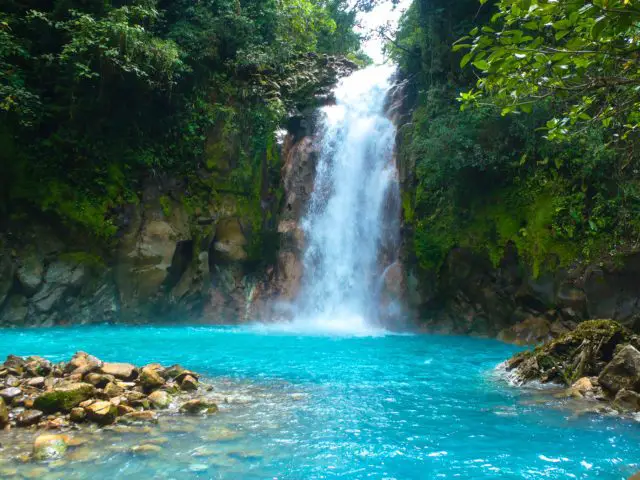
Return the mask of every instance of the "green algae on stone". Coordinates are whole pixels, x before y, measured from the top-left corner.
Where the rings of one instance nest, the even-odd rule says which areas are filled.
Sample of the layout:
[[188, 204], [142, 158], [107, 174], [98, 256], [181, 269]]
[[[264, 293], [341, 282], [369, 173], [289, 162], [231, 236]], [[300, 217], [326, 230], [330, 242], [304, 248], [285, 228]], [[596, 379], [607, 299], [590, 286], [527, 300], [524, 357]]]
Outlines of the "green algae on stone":
[[58, 387], [52, 391], [44, 393], [37, 397], [34, 403], [35, 408], [46, 413], [52, 413], [60, 411], [67, 412], [77, 406], [82, 402], [91, 398], [95, 392], [95, 388], [91, 385], [87, 383], [71, 383]]

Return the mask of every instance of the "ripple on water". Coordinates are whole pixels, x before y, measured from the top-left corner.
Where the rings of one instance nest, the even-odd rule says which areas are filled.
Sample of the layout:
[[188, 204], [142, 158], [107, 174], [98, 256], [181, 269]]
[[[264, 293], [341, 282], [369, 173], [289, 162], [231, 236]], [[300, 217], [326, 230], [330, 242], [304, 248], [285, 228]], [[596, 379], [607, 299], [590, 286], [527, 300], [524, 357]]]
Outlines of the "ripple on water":
[[575, 478], [624, 479], [640, 468], [640, 435], [638, 423], [589, 414], [576, 416], [549, 395], [517, 389], [495, 375], [495, 366], [518, 349], [497, 342], [459, 337], [421, 336], [309, 336], [271, 331], [265, 335], [251, 328], [168, 327], [96, 327], [41, 330], [3, 331], [0, 335], [0, 354], [42, 354], [53, 360], [67, 359], [77, 350], [85, 350], [110, 361], [179, 363], [207, 375], [222, 407], [219, 415], [207, 417], [164, 417], [158, 426], [126, 432], [113, 429], [89, 436], [91, 441], [72, 448], [65, 459], [51, 464], [19, 463], [13, 459], [31, 443], [34, 432], [17, 431], [3, 435], [0, 477], [9, 479], [15, 470], [21, 475], [71, 479], [101, 478], [254, 479], [376, 478], [417, 479], [447, 478], [468, 479], [554, 479]]

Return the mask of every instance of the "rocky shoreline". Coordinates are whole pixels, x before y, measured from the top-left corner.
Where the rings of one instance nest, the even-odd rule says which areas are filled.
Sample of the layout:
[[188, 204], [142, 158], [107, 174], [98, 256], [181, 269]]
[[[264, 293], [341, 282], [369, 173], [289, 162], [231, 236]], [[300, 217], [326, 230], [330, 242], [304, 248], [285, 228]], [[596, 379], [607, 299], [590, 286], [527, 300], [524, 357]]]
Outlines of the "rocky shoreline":
[[572, 331], [565, 334], [530, 351], [521, 352], [507, 361], [504, 365], [514, 383], [521, 386], [535, 382], [560, 386], [564, 388], [559, 396], [596, 402], [597, 410], [626, 415], [640, 412], [640, 338], [613, 320], [593, 320], [581, 323]]
[[[33, 442], [32, 451], [21, 454], [21, 461], [53, 461], [61, 459], [69, 448], [78, 443], [72, 432], [84, 430], [94, 431], [106, 428], [138, 428], [157, 423], [160, 415], [205, 415], [218, 413], [218, 405], [206, 394], [213, 388], [199, 381], [200, 375], [177, 365], [167, 367], [154, 363], [139, 367], [126, 363], [108, 363], [84, 352], [77, 352], [69, 362], [54, 363], [38, 356], [22, 357], [9, 355], [0, 370], [0, 427], [7, 431], [14, 429], [28, 429], [38, 433]], [[140, 444], [133, 453], [144, 453], [160, 448], [153, 444]]]

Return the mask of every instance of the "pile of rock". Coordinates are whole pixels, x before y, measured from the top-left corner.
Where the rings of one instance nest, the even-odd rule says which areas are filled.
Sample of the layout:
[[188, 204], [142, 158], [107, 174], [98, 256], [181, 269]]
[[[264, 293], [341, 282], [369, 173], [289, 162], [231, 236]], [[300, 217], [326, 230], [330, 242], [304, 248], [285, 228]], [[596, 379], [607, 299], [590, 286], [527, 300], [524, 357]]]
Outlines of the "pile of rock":
[[138, 368], [129, 363], [108, 363], [84, 352], [77, 352], [68, 363], [53, 363], [43, 358], [35, 356], [24, 358], [10, 355], [0, 368], [0, 428], [27, 427], [50, 429], [63, 429], [86, 421], [103, 426], [117, 422], [126, 424], [157, 421], [157, 410], [180, 411], [184, 413], [216, 413], [217, 405], [203, 397], [198, 397], [199, 392], [209, 387], [200, 383], [198, 374], [176, 365], [167, 368], [155, 363]]
[[506, 362], [506, 367], [518, 384], [524, 384], [536, 381], [543, 383], [555, 383], [567, 386], [565, 394], [572, 397], [583, 398], [610, 403], [619, 412], [640, 412], [640, 338], [634, 335], [616, 322], [609, 320], [594, 320], [580, 323], [576, 329], [561, 336], [533, 350], [520, 353]]

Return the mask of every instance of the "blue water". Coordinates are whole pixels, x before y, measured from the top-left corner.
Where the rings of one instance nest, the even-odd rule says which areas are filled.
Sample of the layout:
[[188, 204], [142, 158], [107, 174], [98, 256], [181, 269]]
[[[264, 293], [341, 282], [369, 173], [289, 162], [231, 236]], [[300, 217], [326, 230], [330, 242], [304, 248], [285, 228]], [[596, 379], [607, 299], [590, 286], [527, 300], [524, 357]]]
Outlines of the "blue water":
[[[101, 358], [142, 364], [153, 361], [169, 364], [178, 363], [207, 375], [217, 388], [238, 392], [247, 401], [231, 404], [216, 418], [198, 419], [191, 431], [166, 433], [162, 454], [143, 458], [117, 449], [119, 442], [131, 442], [130, 437], [105, 436], [101, 455], [91, 461], [52, 468], [49, 478], [125, 478], [322, 479], [327, 478], [370, 479], [554, 479], [577, 478], [625, 479], [640, 468], [640, 426], [634, 422], [590, 414], [578, 415], [548, 395], [533, 394], [509, 386], [495, 374], [494, 367], [517, 349], [495, 341], [443, 336], [394, 336], [339, 338], [260, 333], [246, 329], [195, 327], [93, 327], [43, 330], [5, 331], [0, 332], [0, 354], [39, 354], [54, 360], [66, 360], [77, 350], [85, 350]], [[238, 433], [227, 438], [214, 438], [206, 433], [222, 429]]]

